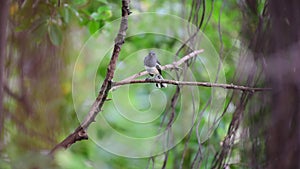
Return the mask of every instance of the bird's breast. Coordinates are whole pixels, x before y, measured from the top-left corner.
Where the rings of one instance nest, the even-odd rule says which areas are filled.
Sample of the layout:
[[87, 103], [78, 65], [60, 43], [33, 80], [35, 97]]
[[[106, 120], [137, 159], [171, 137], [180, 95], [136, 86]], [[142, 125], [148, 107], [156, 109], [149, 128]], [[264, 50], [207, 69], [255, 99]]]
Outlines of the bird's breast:
[[156, 67], [151, 67], [145, 66], [145, 68], [148, 73], [155, 74], [159, 74], [159, 72]]

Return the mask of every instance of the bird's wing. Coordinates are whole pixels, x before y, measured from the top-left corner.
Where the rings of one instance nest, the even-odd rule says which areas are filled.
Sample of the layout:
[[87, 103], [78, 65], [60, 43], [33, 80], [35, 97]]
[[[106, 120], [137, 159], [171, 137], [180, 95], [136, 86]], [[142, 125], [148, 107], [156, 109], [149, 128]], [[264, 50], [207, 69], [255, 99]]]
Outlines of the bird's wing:
[[157, 61], [156, 68], [159, 72], [160, 75], [162, 75], [161, 70], [161, 66], [159, 62], [160, 61]]

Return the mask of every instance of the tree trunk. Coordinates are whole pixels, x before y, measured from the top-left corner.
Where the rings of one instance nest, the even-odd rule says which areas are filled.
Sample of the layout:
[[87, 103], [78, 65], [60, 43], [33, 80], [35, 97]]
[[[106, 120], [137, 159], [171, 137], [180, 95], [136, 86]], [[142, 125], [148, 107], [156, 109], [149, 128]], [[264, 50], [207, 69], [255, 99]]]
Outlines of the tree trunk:
[[300, 164], [299, 160], [300, 154], [300, 106], [299, 102], [300, 96], [300, 82], [299, 78], [300, 70], [300, 59], [299, 55], [300, 43], [300, 12], [299, 8], [300, 4], [300, 0], [290, 0], [288, 1], [276, 0], [269, 1], [270, 23], [270, 34], [269, 36], [270, 42], [268, 46], [267, 71], [268, 82], [274, 90], [272, 95], [271, 106], [270, 128], [267, 131], [266, 141], [267, 149], [267, 168], [274, 169], [281, 169], [300, 168]]
[[3, 141], [4, 129], [4, 119], [3, 100], [3, 87], [4, 69], [4, 60], [6, 53], [6, 39], [7, 35], [6, 31], [7, 25], [8, 16], [9, 2], [8, 0], [3, 0], [1, 5], [0, 6], [0, 48], [0, 151], [2, 148], [3, 144], [2, 139]]

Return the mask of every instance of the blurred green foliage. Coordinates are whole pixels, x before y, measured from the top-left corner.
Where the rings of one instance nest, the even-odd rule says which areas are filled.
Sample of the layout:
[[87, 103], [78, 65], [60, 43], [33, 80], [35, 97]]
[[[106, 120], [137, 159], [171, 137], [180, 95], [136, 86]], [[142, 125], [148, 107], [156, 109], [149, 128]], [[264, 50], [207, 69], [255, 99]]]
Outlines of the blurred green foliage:
[[61, 45], [63, 37], [62, 31], [65, 31], [65, 28], [71, 26], [70, 21], [76, 21], [82, 26], [88, 27], [90, 34], [94, 33], [106, 23], [112, 16], [112, 12], [109, 5], [107, 1], [89, 1], [85, 0], [81, 1], [71, 1], [67, 2], [63, 1], [37, 1], [29, 0], [20, 4], [17, 2], [12, 2], [11, 14], [16, 25], [15, 31], [32, 31], [36, 38], [36, 42], [40, 42], [44, 37], [48, 29], [48, 36], [53, 44], [57, 46]]
[[[101, 33], [106, 34], [105, 30], [98, 30], [110, 22], [120, 17], [121, 9], [120, 1], [106, 0], [87, 0], [59, 1], [55, 0], [43, 1], [26, 0], [22, 3], [12, 0], [10, 10], [11, 29], [10, 36], [15, 36], [14, 33], [30, 33], [32, 38], [28, 43], [36, 48], [43, 46], [48, 47], [54, 45], [56, 50], [54, 54], [59, 57], [47, 56], [61, 61], [54, 66], [60, 67], [58, 74], [61, 76], [58, 81], [47, 83], [39, 91], [40, 95], [35, 97], [41, 97], [47, 89], [56, 86], [55, 90], [60, 95], [55, 95], [55, 99], [36, 102], [31, 103], [39, 115], [34, 117], [22, 116], [21, 122], [16, 122], [12, 116], [18, 116], [20, 103], [11, 98], [6, 100], [5, 105], [12, 114], [5, 122], [6, 134], [5, 132], [6, 145], [0, 159], [0, 168], [60, 168], [67, 169], [96, 168], [103, 169], [146, 168], [148, 164], [152, 168], [151, 160], [147, 158], [129, 158], [116, 155], [108, 152], [104, 149], [99, 147], [91, 140], [78, 142], [65, 151], [59, 151], [52, 161], [45, 155], [54, 145], [66, 137], [79, 123], [74, 110], [72, 94], [72, 75], [76, 60], [85, 42], [92, 35], [96, 36]], [[220, 51], [222, 44], [224, 50], [222, 54], [224, 68], [227, 81], [231, 82], [233, 77], [238, 56], [239, 43], [240, 19], [241, 12], [233, 1], [222, 2], [218, 0], [212, 3], [207, 3], [205, 22], [208, 21], [204, 33], [211, 41], [216, 50]], [[151, 48], [158, 48], [163, 51], [170, 51], [175, 52], [180, 46], [176, 40], [162, 35], [145, 34], [127, 38], [121, 52], [115, 77], [116, 81], [143, 70], [142, 60], [144, 56], [135, 55], [131, 52]], [[123, 93], [115, 94], [110, 92], [109, 97], [119, 101], [130, 100], [130, 106], [142, 111], [150, 107], [151, 103], [162, 102], [156, 98], [162, 95], [166, 100], [165, 104], [169, 106], [172, 97], [175, 91], [175, 87], [171, 86], [163, 91], [155, 93], [153, 84], [130, 85], [128, 95]], [[164, 1], [156, 0], [150, 1], [143, 0], [131, 2], [133, 14], [143, 12], [155, 12], [172, 14], [187, 19], [192, 0], [186, 0], [184, 5], [181, 1]], [[216, 129], [202, 145], [203, 153], [203, 161], [200, 168], [209, 168], [212, 162], [215, 153], [220, 147], [221, 142], [226, 134], [235, 105], [230, 102], [228, 110], [220, 121]], [[133, 137], [143, 137], [156, 135], [158, 131], [140, 129], [142, 125], [134, 125], [122, 116], [115, 115], [116, 110], [112, 102], [107, 102], [101, 115], [106, 119], [109, 125], [118, 132]], [[96, 94], [99, 89], [104, 78], [112, 49], [106, 49], [107, 53], [99, 65], [94, 81]], [[167, 163], [167, 168], [176, 168], [179, 164], [187, 137], [170, 151]], [[184, 162], [184, 168], [189, 168], [198, 148], [197, 135], [193, 129]], [[209, 76], [198, 60], [194, 66], [195, 77], [199, 81], [207, 81]], [[199, 112], [205, 106], [211, 94], [211, 89], [199, 87], [200, 95]], [[210, 106], [201, 115], [200, 128], [207, 123], [211, 123], [209, 118]], [[137, 72], [128, 72], [122, 73], [122, 66], [126, 68], [132, 66], [128, 57], [132, 57], [131, 62], [138, 62]], [[96, 123], [92, 125], [98, 133], [99, 137], [106, 137], [109, 133], [107, 128], [97, 128]], [[154, 168], [161, 168], [164, 158], [163, 154], [154, 158]], [[168, 57], [159, 56], [161, 63], [165, 64], [173, 62], [172, 54], [165, 52]], [[11, 80], [14, 91], [18, 92], [18, 86], [14, 85], [13, 78], [17, 80], [20, 76], [20, 72], [16, 71]], [[84, 67], [80, 69], [83, 77], [91, 72], [92, 67]], [[158, 127], [164, 117], [160, 116], [153, 121], [153, 126]], [[22, 53], [21, 48], [12, 43], [7, 45], [15, 47], [13, 53]], [[88, 106], [94, 99], [94, 95], [85, 100]], [[102, 42], [88, 47], [95, 48], [101, 48]], [[52, 114], [43, 114], [43, 109], [49, 109]], [[47, 127], [47, 122], [54, 121], [51, 127]], [[20, 131], [19, 123], [23, 124], [24, 131]], [[33, 121], [26, 121], [26, 118], [38, 118]], [[34, 134], [29, 136], [27, 129], [32, 130]], [[177, 106], [174, 110], [179, 111], [183, 107]], [[92, 56], [100, 53], [90, 51]], [[220, 23], [221, 42], [220, 38], [218, 22]], [[168, 72], [164, 72], [164, 77], [169, 77]], [[239, 152], [235, 152], [236, 158], [240, 156]], [[150, 25], [142, 25], [146, 29]], [[211, 11], [212, 18], [208, 20]], [[16, 60], [21, 58], [11, 56]], [[84, 116], [86, 112], [79, 112]], [[228, 97], [225, 103], [229, 103]], [[29, 60], [30, 56], [24, 59]], [[48, 137], [52, 138], [47, 142]], [[182, 12], [187, 14], [182, 16]]]

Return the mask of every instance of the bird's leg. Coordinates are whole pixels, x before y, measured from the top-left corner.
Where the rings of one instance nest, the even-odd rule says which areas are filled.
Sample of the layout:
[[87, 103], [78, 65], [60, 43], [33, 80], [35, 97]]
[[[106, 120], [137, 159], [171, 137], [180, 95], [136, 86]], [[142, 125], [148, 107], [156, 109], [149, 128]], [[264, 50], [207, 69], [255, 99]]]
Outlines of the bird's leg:
[[[152, 77], [148, 77], [144, 80], [150, 80], [155, 79], [155, 76], [154, 75], [149, 73], [149, 75]], [[153, 76], [154, 76], [154, 77], [153, 78]]]

